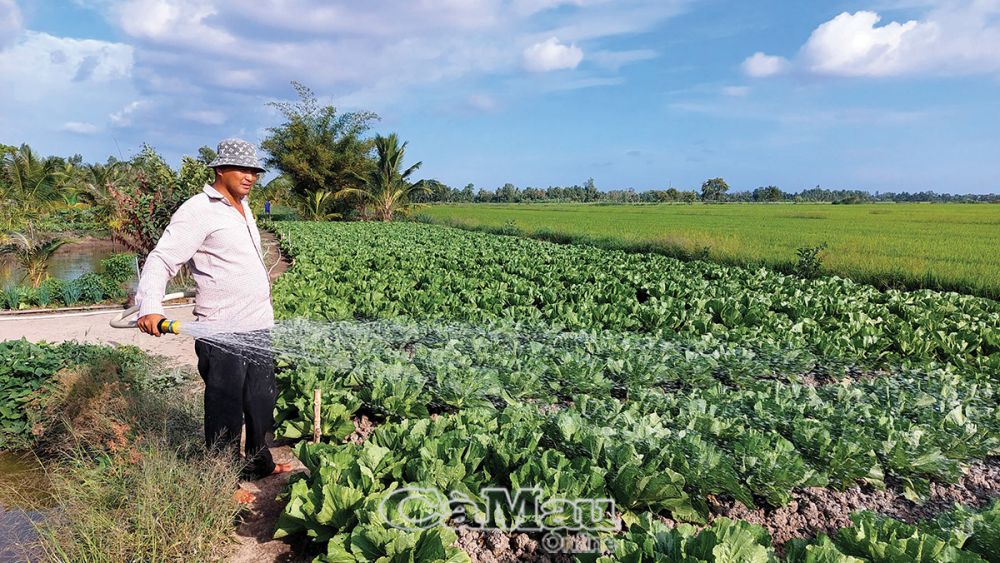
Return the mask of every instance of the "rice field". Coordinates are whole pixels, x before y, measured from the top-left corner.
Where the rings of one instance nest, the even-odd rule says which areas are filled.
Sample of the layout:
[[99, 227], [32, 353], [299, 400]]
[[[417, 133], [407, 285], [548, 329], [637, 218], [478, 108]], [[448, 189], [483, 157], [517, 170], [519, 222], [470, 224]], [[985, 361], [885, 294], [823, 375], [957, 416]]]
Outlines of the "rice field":
[[569, 204], [447, 204], [430, 206], [421, 211], [420, 219], [460, 227], [536, 237], [555, 241], [594, 244], [603, 247], [657, 252], [678, 257], [699, 257], [727, 264], [771, 267], [784, 271], [793, 271], [798, 248], [828, 244], [822, 256], [824, 272], [883, 287], [922, 288], [956, 291], [998, 299], [1000, 295], [1000, 254], [995, 250], [1000, 239], [1000, 206], [988, 204], [892, 204], [834, 205], [827, 204], [623, 205]]

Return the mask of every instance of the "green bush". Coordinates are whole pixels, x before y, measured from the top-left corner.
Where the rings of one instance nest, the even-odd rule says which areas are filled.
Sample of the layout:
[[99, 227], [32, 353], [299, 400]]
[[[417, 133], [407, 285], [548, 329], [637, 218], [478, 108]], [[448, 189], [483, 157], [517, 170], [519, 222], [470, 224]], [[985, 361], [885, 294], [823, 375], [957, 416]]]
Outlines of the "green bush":
[[35, 344], [22, 339], [0, 342], [0, 356], [6, 360], [0, 364], [0, 451], [7, 449], [18, 449], [30, 444], [31, 436], [30, 406], [36, 397], [36, 393], [50, 382], [51, 377], [65, 365], [65, 359], [59, 347], [45, 344]]
[[120, 286], [132, 280], [136, 275], [134, 262], [135, 260], [135, 254], [131, 253], [117, 253], [101, 261], [101, 272], [104, 277], [114, 284]]
[[46, 307], [50, 305], [55, 296], [52, 284], [47, 283], [48, 280], [45, 281], [34, 291], [34, 303], [42, 307]]
[[800, 277], [811, 279], [819, 277], [822, 272], [822, 258], [821, 254], [827, 247], [827, 243], [826, 242], [814, 247], [801, 247], [796, 250], [798, 260], [794, 268], [794, 274]]
[[65, 305], [70, 306], [77, 304], [79, 302], [82, 295], [82, 288], [77, 279], [62, 284], [60, 291], [61, 297]]
[[8, 285], [3, 290], [2, 294], [0, 294], [0, 301], [4, 308], [15, 310], [19, 308], [24, 296], [22, 288], [16, 285]]
[[107, 285], [107, 280], [99, 274], [92, 272], [83, 275], [76, 279], [76, 284], [80, 287], [81, 295], [85, 301], [94, 303], [102, 301], [105, 296], [105, 290]]
[[41, 287], [46, 287], [51, 296], [51, 301], [54, 306], [57, 300], [62, 299], [62, 289], [66, 282], [67, 281], [57, 278], [49, 278], [42, 282]]

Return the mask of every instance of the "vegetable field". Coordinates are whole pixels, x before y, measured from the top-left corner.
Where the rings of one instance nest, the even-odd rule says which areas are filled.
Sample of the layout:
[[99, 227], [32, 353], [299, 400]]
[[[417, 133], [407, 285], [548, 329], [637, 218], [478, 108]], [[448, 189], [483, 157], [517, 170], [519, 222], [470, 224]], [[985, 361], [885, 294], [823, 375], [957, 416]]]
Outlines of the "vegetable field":
[[524, 204], [469, 205], [435, 205], [421, 212], [430, 221], [472, 228], [515, 231], [534, 236], [593, 243], [604, 247], [648, 249], [676, 256], [706, 254], [711, 260], [729, 264], [792, 268], [798, 248], [829, 244], [823, 263], [831, 273], [882, 287], [899, 287], [943, 289], [1000, 298], [1000, 259], [992, 249], [1000, 222], [1000, 207], [993, 205], [933, 204], [874, 204], [852, 205], [807, 204], [647, 205]]
[[[994, 499], [1000, 495], [1000, 305], [989, 299], [928, 291], [882, 291], [839, 278], [804, 280], [762, 269], [746, 269], [470, 232], [429, 225], [277, 223], [275, 227], [295, 265], [275, 283], [274, 309], [288, 320], [274, 334], [301, 352], [280, 359], [279, 435], [293, 440], [312, 435], [312, 391], [322, 389], [322, 444], [298, 443], [297, 454], [311, 472], [293, 481], [277, 535], [309, 534], [326, 561], [461, 561], [501, 543], [521, 560], [544, 555], [553, 540], [582, 561], [911, 561], [996, 561], [1000, 521]], [[531, 491], [526, 506], [497, 502], [487, 491], [495, 489]], [[466, 519], [507, 531], [500, 535], [454, 526], [456, 497]], [[613, 505], [580, 513], [561, 499], [605, 499]], [[430, 523], [400, 530], [399, 521]]]

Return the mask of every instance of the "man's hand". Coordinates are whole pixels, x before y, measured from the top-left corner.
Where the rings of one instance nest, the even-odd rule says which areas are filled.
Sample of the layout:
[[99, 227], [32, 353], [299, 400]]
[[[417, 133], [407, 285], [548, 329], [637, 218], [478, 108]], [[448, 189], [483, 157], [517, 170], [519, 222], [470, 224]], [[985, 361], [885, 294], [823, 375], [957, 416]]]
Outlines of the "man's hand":
[[137, 325], [142, 332], [158, 337], [162, 335], [161, 334], [157, 326], [161, 320], [165, 319], [164, 315], [154, 314], [148, 314], [137, 319]]

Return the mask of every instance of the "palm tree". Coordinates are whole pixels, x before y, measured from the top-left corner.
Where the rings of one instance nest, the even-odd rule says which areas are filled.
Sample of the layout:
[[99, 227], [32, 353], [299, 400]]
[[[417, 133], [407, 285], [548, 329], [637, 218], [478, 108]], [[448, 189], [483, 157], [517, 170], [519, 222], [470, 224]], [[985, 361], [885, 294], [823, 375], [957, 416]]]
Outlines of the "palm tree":
[[335, 196], [331, 192], [325, 191], [318, 191], [308, 195], [297, 197], [297, 206], [304, 220], [317, 221], [324, 221], [341, 217], [339, 213], [328, 212]]
[[340, 198], [355, 196], [361, 200], [363, 207], [371, 211], [374, 216], [384, 221], [391, 221], [394, 214], [405, 215], [422, 206], [411, 202], [411, 196], [416, 192], [428, 193], [430, 190], [421, 182], [410, 183], [409, 178], [423, 163], [419, 162], [402, 171], [402, 164], [408, 142], [400, 144], [396, 132], [386, 136], [377, 135], [374, 141], [377, 157], [376, 167], [364, 175], [354, 173], [353, 176], [365, 187], [361, 188], [344, 188], [337, 192], [335, 197]]
[[109, 209], [113, 206], [114, 200], [109, 190], [109, 186], [117, 185], [121, 180], [128, 164], [120, 161], [113, 161], [106, 164], [96, 163], [83, 165], [79, 179], [79, 184], [78, 188], [81, 200], [99, 209]]
[[3, 204], [4, 213], [0, 219], [5, 230], [9, 230], [19, 223], [26, 220], [30, 222], [33, 218], [58, 205], [62, 200], [57, 184], [57, 170], [54, 162], [49, 159], [39, 159], [27, 144], [23, 144], [13, 153], [5, 154], [0, 163], [0, 173], [2, 177], [3, 192], [0, 196]]
[[67, 242], [63, 239], [44, 237], [37, 234], [34, 230], [29, 228], [29, 231], [10, 233], [8, 242], [0, 248], [0, 255], [13, 255], [17, 263], [25, 273], [25, 277], [29, 280], [33, 287], [37, 288], [46, 277], [48, 262], [54, 253]]

